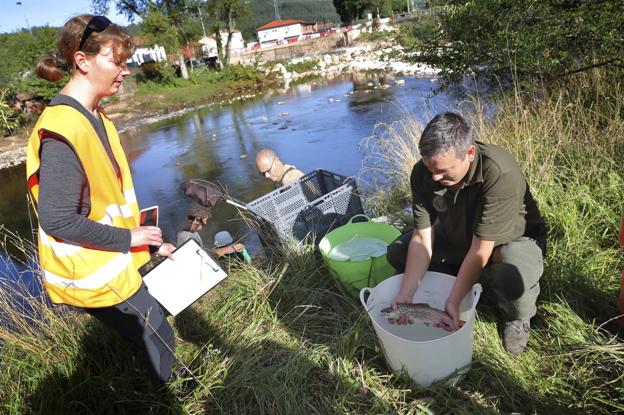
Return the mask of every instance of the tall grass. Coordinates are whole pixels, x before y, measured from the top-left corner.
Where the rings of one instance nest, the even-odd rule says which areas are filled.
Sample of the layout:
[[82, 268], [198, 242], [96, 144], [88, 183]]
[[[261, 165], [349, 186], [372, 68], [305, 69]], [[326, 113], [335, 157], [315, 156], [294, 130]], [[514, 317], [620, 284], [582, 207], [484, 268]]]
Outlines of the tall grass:
[[[480, 140], [499, 144], [512, 151], [520, 162], [549, 226], [549, 249], [537, 316], [533, 319], [529, 349], [515, 358], [505, 352], [501, 344], [496, 315], [492, 307], [481, 303], [475, 329], [473, 367], [457, 386], [437, 385], [419, 389], [404, 375], [390, 372], [368, 318], [355, 300], [342, 295], [313, 249], [248, 264], [234, 264], [225, 282], [172, 320], [178, 340], [177, 355], [202, 383], [195, 383], [189, 374], [160, 391], [152, 390], [125, 343], [81, 313], [61, 311], [42, 302], [32, 303], [41, 312], [35, 330], [20, 313], [13, 313], [12, 320], [26, 324], [22, 329], [0, 330], [0, 412], [10, 414], [37, 413], [294, 414], [486, 414], [509, 413], [540, 414], [610, 414], [624, 411], [624, 345], [599, 326], [615, 315], [617, 279], [624, 262], [616, 244], [616, 229], [624, 198], [622, 99], [617, 92], [622, 86], [601, 84], [594, 79], [582, 79], [571, 92], [554, 92], [532, 97], [511, 94], [497, 102], [498, 112], [491, 118], [476, 110], [471, 121]], [[377, 166], [386, 178], [376, 208], [380, 214], [401, 207], [409, 200], [409, 172], [415, 160], [420, 126], [411, 118], [387, 127], [376, 150], [383, 161]], [[0, 301], [1, 313], [15, 312], [12, 301]], [[390, 179], [397, 183], [393, 192], [388, 192]], [[589, 88], [590, 81], [600, 84]]]
[[[361, 179], [367, 183], [372, 192], [366, 195], [366, 202], [367, 208], [377, 214], [382, 214], [395, 211], [407, 206], [411, 195], [410, 184], [410, 176], [413, 166], [420, 158], [418, 147], [418, 142], [424, 126], [411, 114], [405, 111], [405, 116], [399, 120], [389, 124], [383, 123], [376, 125], [372, 135], [364, 139], [360, 145], [365, 151]], [[389, 182], [393, 186], [388, 186]]]

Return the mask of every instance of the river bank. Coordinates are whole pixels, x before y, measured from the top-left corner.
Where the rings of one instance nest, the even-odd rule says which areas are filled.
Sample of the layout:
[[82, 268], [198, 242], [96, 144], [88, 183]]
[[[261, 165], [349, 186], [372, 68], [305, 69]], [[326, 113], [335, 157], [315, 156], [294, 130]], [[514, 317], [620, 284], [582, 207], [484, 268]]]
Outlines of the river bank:
[[[229, 105], [235, 102], [252, 99], [262, 94], [281, 94], [286, 92], [291, 84], [319, 78], [330, 79], [346, 76], [353, 78], [354, 90], [363, 91], [388, 88], [392, 85], [404, 85], [403, 76], [420, 76], [435, 77], [438, 71], [425, 65], [408, 63], [396, 57], [402, 53], [400, 47], [374, 43], [362, 43], [353, 47], [341, 48], [326, 54], [299, 57], [283, 62], [265, 62], [257, 67], [260, 74], [260, 80], [243, 78], [221, 83], [207, 80], [198, 75], [193, 81], [181, 86], [146, 89], [131, 87], [102, 105], [103, 110], [115, 123], [120, 133], [168, 118], [179, 116], [185, 113], [208, 107]], [[23, 129], [21, 134], [0, 140], [0, 169], [21, 164], [25, 159], [29, 131], [32, 127]]]

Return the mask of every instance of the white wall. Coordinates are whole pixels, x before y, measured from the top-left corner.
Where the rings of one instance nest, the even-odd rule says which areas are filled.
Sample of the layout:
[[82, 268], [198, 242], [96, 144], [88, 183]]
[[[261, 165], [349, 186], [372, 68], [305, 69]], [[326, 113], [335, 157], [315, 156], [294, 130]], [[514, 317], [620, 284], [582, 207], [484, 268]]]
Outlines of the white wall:
[[210, 58], [215, 57], [218, 55], [217, 47], [217, 43], [215, 39], [211, 37], [207, 37], [202, 39], [203, 42], [202, 47], [202, 51], [206, 57]]
[[[217, 43], [213, 36], [203, 38], [199, 41], [202, 43], [202, 50], [205, 56], [210, 57], [208, 58], [217, 56]], [[233, 32], [232, 38], [230, 46], [230, 53], [236, 53], [245, 50], [245, 43], [242, 36], [241, 32]], [[225, 53], [225, 48], [227, 44], [228, 33], [229, 32], [225, 31], [220, 32], [222, 45], [222, 49]]]
[[294, 37], [298, 37], [302, 35], [302, 25], [298, 23], [296, 24], [262, 30], [257, 32], [259, 41], [261, 43], [285, 40], [283, 39]]
[[133, 54], [127, 61], [128, 65], [134, 63], [140, 65], [144, 63], [153, 61], [158, 62], [166, 60], [167, 58], [164, 47], [157, 45], [152, 46], [154, 47], [148, 48], [142, 47], [136, 48]]
[[[236, 52], [245, 49], [245, 44], [241, 32], [233, 32], [230, 47], [230, 52]], [[221, 32], [222, 46], [224, 50], [227, 44], [228, 32]]]

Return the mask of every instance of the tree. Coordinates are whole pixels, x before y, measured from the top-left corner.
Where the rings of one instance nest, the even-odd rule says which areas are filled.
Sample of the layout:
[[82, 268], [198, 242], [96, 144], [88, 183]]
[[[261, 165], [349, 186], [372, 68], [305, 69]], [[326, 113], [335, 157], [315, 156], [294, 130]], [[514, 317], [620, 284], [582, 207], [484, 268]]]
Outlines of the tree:
[[374, 16], [378, 17], [382, 17], [391, 16], [393, 13], [393, 0], [370, 0], [368, 7], [372, 12]]
[[32, 29], [32, 34], [26, 30], [9, 34], [0, 34], [0, 63], [0, 85], [8, 86], [12, 86], [29, 73], [34, 71], [35, 65], [37, 61], [44, 53], [56, 51], [56, 29], [48, 27], [36, 27]]
[[587, 1], [575, 0], [551, 0], [545, 1], [523, 0], [473, 0], [469, 2], [453, 1], [439, 17], [439, 28], [429, 40], [421, 45], [421, 55], [415, 59], [443, 69], [441, 74], [447, 82], [459, 82], [467, 73], [498, 81], [514, 78], [520, 81], [531, 82], [536, 79], [553, 79], [601, 66], [621, 66], [624, 49], [624, 40], [621, 29], [624, 25], [624, 10], [619, 2], [604, 0]]
[[[231, 50], [231, 42], [236, 25], [237, 20], [247, 18], [251, 16], [251, 11], [244, 0], [211, 0], [207, 3], [208, 13], [213, 23], [212, 28], [216, 39], [219, 58], [224, 66], [229, 66]], [[221, 30], [222, 24], [226, 25], [228, 34], [226, 42], [225, 52], [223, 52], [222, 47]]]
[[185, 21], [194, 13], [197, 3], [191, 0], [91, 0], [95, 12], [101, 14], [106, 14], [110, 7], [110, 3], [114, 3], [117, 11], [127, 17], [131, 22], [137, 17], [145, 18], [152, 13], [160, 14], [168, 19], [172, 33], [174, 33], [178, 41], [177, 53], [181, 72], [183, 78], [188, 79], [188, 72], [183, 53], [179, 45], [185, 41], [185, 34], [182, 29]]
[[180, 48], [180, 44], [177, 31], [173, 27], [172, 23], [168, 16], [155, 9], [150, 11], [144, 16], [139, 28], [139, 33], [144, 39], [147, 44], [157, 44], [161, 45], [167, 50], [177, 50]]
[[359, 19], [364, 11], [370, 4], [370, 2], [366, 0], [333, 0], [334, 8], [335, 6], [336, 11], [340, 17], [342, 23], [347, 24], [351, 24], [353, 20]]
[[399, 12], [405, 10], [407, 6], [406, 0], [333, 0], [333, 4], [343, 23], [350, 24], [353, 20], [360, 19], [365, 12], [369, 12], [378, 17], [390, 16], [395, 12]]

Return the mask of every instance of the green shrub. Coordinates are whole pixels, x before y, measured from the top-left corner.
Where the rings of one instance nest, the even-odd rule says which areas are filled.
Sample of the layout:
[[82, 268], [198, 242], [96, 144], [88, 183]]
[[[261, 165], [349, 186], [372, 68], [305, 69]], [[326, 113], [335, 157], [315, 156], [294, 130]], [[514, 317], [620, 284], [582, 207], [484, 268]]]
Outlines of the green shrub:
[[136, 79], [139, 84], [143, 83], [154, 82], [159, 84], [168, 85], [175, 84], [176, 78], [175, 69], [167, 63], [161, 62], [148, 62], [150, 63], [145, 63], [140, 66], [140, 70], [136, 75]]
[[433, 38], [436, 33], [438, 24], [435, 16], [424, 16], [416, 21], [410, 21], [400, 24], [397, 39], [400, 44], [409, 49], [427, 44]]
[[245, 81], [256, 82], [261, 81], [264, 75], [259, 71], [255, 68], [251, 66], [236, 65], [232, 65], [225, 68], [221, 71], [221, 76], [223, 80], [236, 81], [234, 82]]
[[358, 38], [359, 41], [368, 42], [393, 41], [396, 36], [395, 32], [390, 32], [384, 31], [374, 30], [371, 32], [363, 32]]
[[30, 75], [22, 78], [17, 84], [15, 88], [16, 92], [28, 93], [38, 97], [42, 97], [46, 100], [51, 100], [62, 88], [69, 80], [69, 76], [66, 72], [58, 82], [50, 82], [34, 75]]
[[311, 71], [317, 69], [318, 65], [318, 61], [314, 60], [310, 60], [308, 61], [304, 61], [296, 63], [288, 63], [285, 67], [289, 72], [293, 72], [302, 73]]
[[0, 90], [0, 136], [4, 137], [11, 134], [20, 126], [21, 122], [19, 114], [14, 110], [9, 105], [7, 101], [8, 89]]

